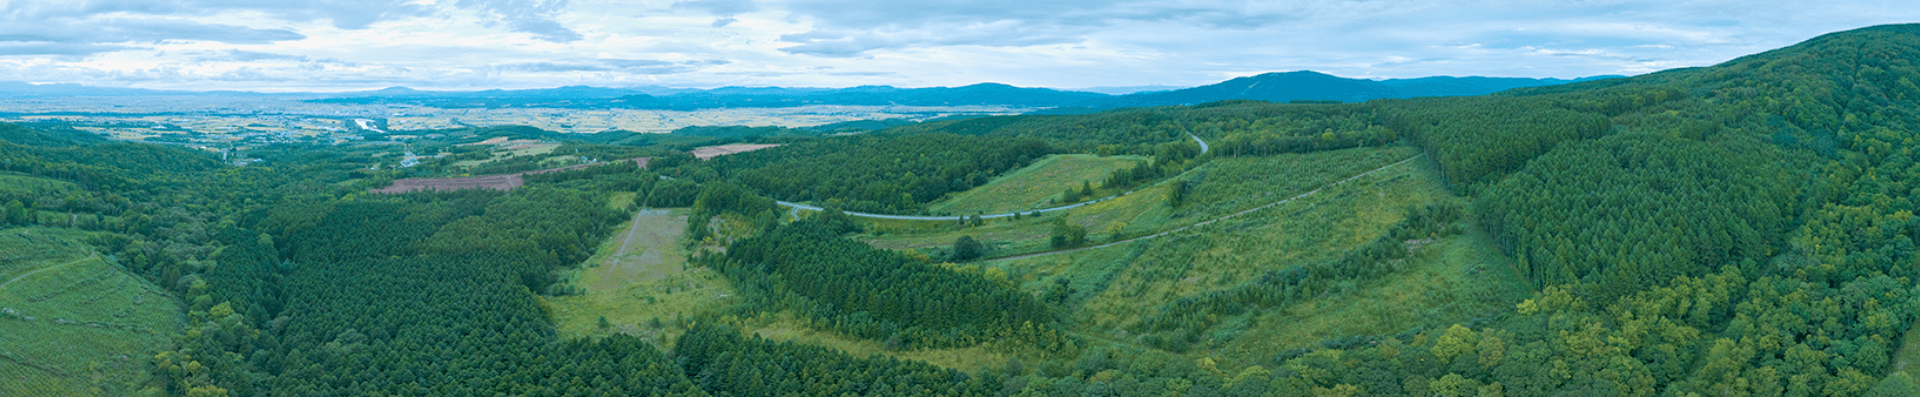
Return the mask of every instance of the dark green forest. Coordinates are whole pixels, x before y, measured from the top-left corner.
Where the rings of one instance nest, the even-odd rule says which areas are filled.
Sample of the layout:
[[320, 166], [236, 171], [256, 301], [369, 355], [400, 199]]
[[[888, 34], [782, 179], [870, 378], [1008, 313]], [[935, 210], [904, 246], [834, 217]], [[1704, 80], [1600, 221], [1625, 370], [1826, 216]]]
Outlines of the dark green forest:
[[[1920, 314], [1920, 220], [1913, 215], [1920, 191], [1920, 25], [1888, 25], [1843, 32], [1713, 66], [1471, 97], [1383, 100], [1346, 104], [1235, 101], [1071, 115], [1002, 116], [919, 123], [848, 136], [765, 133], [779, 147], [699, 162], [677, 145], [757, 131], [690, 131], [685, 139], [612, 136], [562, 147], [599, 157], [654, 156], [646, 170], [626, 163], [528, 176], [520, 189], [384, 194], [366, 192], [401, 177], [541, 170], [537, 160], [502, 160], [483, 169], [460, 170], [443, 160], [406, 170], [366, 170], [367, 152], [325, 147], [264, 148], [262, 165], [232, 168], [202, 150], [97, 140], [82, 132], [0, 125], [0, 173], [72, 182], [74, 191], [6, 192], [0, 224], [64, 227], [94, 232], [92, 244], [128, 270], [168, 289], [189, 311], [176, 349], [153, 357], [152, 390], [177, 396], [586, 395], [1520, 396], [1909, 396], [1917, 389], [1892, 363]], [[1413, 207], [1378, 237], [1330, 260], [1180, 297], [1129, 329], [1076, 332], [1071, 293], [1035, 294], [978, 270], [866, 245], [846, 236], [862, 226], [831, 211], [789, 223], [772, 200], [804, 201], [858, 212], [921, 213], [927, 204], [1054, 153], [1140, 154], [1155, 160], [1109, 178], [1121, 187], [1179, 178], [1189, 165], [1211, 159], [1411, 145], [1465, 203]], [[1337, 285], [1370, 282], [1396, 273], [1408, 240], [1485, 232], [1531, 285], [1528, 299], [1472, 321], [1385, 335], [1346, 335], [1223, 371], [1211, 358], [1182, 355], [1226, 318], [1326, 294]], [[745, 296], [723, 316], [676, 318], [677, 341], [629, 337], [563, 339], [542, 297], [576, 293], [557, 273], [582, 262], [639, 207], [690, 206], [696, 237], [716, 216], [750, 220], [750, 234], [701, 249], [689, 263], [719, 272]], [[862, 356], [818, 345], [762, 339], [729, 319], [779, 312], [796, 313], [809, 326], [879, 343], [889, 352], [981, 347], [1011, 357], [1004, 364], [969, 373], [879, 354]], [[614, 193], [634, 193], [634, 202], [608, 203]], [[1214, 145], [1202, 155], [1189, 132]]]

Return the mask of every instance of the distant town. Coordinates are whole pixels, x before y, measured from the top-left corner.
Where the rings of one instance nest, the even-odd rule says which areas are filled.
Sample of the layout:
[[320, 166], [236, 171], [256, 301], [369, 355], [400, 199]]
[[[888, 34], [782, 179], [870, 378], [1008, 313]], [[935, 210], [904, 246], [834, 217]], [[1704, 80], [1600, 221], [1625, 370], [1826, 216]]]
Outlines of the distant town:
[[802, 127], [856, 120], [923, 119], [964, 114], [990, 115], [1019, 114], [1033, 109], [998, 106], [924, 107], [906, 106], [853, 106], [831, 105], [778, 108], [736, 108], [684, 111], [637, 109], [522, 108], [438, 108], [401, 104], [351, 104], [306, 102], [297, 97], [244, 95], [154, 96], [0, 98], [0, 122], [61, 126], [97, 133], [114, 139], [200, 146], [209, 149], [282, 143], [339, 144], [358, 142], [401, 142], [422, 137], [418, 132], [455, 128], [523, 125], [564, 133], [595, 133], [618, 130], [648, 133], [663, 133], [690, 126], [724, 126], [728, 125]]

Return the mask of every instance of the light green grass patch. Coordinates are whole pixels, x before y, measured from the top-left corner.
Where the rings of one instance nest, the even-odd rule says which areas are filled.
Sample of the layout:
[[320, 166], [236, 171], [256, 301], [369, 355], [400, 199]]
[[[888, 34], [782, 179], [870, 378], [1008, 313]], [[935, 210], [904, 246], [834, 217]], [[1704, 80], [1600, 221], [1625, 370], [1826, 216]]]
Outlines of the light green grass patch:
[[1098, 296], [1088, 302], [1080, 315], [1082, 322], [1105, 328], [1126, 328], [1159, 310], [1161, 306], [1176, 299], [1209, 291], [1228, 288], [1267, 272], [1337, 259], [1342, 254], [1379, 237], [1403, 218], [1408, 207], [1439, 201], [1449, 196], [1430, 175], [1413, 164], [1405, 164], [1287, 203], [1147, 241], [1150, 246]]
[[53, 193], [63, 193], [80, 189], [78, 185], [71, 182], [52, 179], [20, 175], [0, 174], [0, 195], [23, 195]]
[[1049, 155], [1028, 166], [995, 178], [986, 184], [954, 195], [927, 207], [931, 212], [960, 215], [1005, 213], [1022, 210], [1038, 209], [1054, 206], [1051, 201], [1069, 188], [1079, 188], [1083, 181], [1097, 187], [1115, 171], [1146, 163], [1149, 159], [1144, 156], [1111, 156], [1103, 157], [1087, 154]]
[[961, 226], [955, 221], [921, 221], [860, 219], [876, 232], [855, 237], [878, 248], [938, 251], [950, 246], [960, 235], [972, 236], [990, 246], [989, 258], [1053, 250], [1048, 240], [1051, 234], [1051, 217], [1066, 216], [1069, 222], [1088, 229], [1090, 243], [1099, 243], [1152, 234], [1193, 224], [1284, 199], [1415, 156], [1418, 150], [1408, 147], [1360, 148], [1301, 154], [1288, 154], [1265, 157], [1217, 159], [1172, 179], [1192, 182], [1187, 202], [1176, 209], [1169, 206], [1171, 184], [1165, 181], [1139, 188], [1129, 194], [1069, 211], [1042, 215], [1042, 219], [1026, 218], [1015, 220], [1005, 218], [988, 220], [980, 227]]
[[[737, 295], [725, 279], [712, 270], [701, 268], [686, 269], [686, 255], [680, 243], [687, 223], [687, 208], [644, 212], [602, 244], [597, 251], [581, 268], [570, 271], [565, 277], [574, 285], [586, 288], [585, 295], [549, 297], [544, 301], [554, 309], [556, 326], [563, 335], [570, 337], [587, 337], [623, 333], [653, 338], [656, 342], [663, 342], [679, 332], [677, 328], [665, 325], [675, 324], [678, 319], [693, 318], [732, 304]], [[610, 326], [602, 328], [599, 323], [604, 316]]]
[[0, 280], [0, 380], [0, 395], [49, 396], [132, 395], [152, 377], [152, 356], [171, 348], [173, 342], [169, 336], [185, 323], [179, 304], [162, 289], [124, 271], [104, 257], [86, 252], [76, 257], [72, 249], [77, 243], [69, 238], [81, 233], [68, 230], [38, 228], [0, 229], [0, 251], [18, 254], [24, 241], [57, 253], [7, 263], [9, 275]]
[[1409, 260], [1402, 271], [1361, 285], [1355, 291], [1332, 294], [1294, 306], [1264, 312], [1237, 323], [1216, 327], [1214, 336], [1233, 335], [1230, 340], [1212, 340], [1213, 349], [1196, 349], [1191, 355], [1207, 356], [1243, 366], [1268, 364], [1276, 354], [1289, 349], [1312, 346], [1326, 339], [1360, 335], [1393, 335], [1417, 326], [1441, 328], [1506, 309], [1527, 297], [1530, 289], [1489, 237], [1477, 227], [1470, 227], [1468, 234], [1451, 237], [1424, 248], [1421, 254]]
[[829, 347], [861, 357], [886, 356], [896, 359], [922, 361], [941, 367], [975, 373], [984, 369], [1003, 367], [1011, 356], [1004, 353], [996, 352], [983, 345], [965, 348], [904, 351], [892, 351], [885, 349], [881, 342], [813, 329], [807, 326], [804, 321], [783, 317], [766, 321], [755, 327], [750, 327], [754, 333], [766, 339]]
[[1904, 342], [1901, 348], [1896, 352], [1889, 371], [1903, 371], [1910, 375], [1920, 375], [1920, 321], [1917, 321], [1911, 329], [1905, 333]]

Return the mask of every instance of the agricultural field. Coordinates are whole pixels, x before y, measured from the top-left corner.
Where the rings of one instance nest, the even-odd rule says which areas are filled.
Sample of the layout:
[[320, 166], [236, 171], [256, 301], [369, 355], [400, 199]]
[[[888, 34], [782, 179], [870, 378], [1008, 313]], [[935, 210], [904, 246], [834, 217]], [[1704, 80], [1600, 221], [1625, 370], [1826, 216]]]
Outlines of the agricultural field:
[[951, 196], [927, 207], [931, 212], [957, 215], [994, 214], [1051, 207], [1054, 201], [1066, 188], [1077, 188], [1085, 181], [1097, 186], [1111, 175], [1113, 171], [1145, 163], [1150, 159], [1144, 156], [1113, 156], [1103, 157], [1087, 154], [1049, 155], [1018, 170], [995, 178], [986, 184]]
[[560, 145], [557, 144], [532, 144], [528, 145], [522, 145], [511, 148], [504, 147], [495, 149], [491, 152], [492, 156], [486, 159], [460, 161], [454, 163], [455, 166], [464, 167], [474, 167], [498, 160], [514, 157], [535, 156], [541, 156], [549, 154]]
[[171, 348], [171, 335], [185, 323], [178, 303], [161, 288], [128, 273], [81, 242], [86, 233], [67, 229], [17, 228], [0, 230], [0, 281], [0, 380], [0, 396], [133, 395], [152, 375], [152, 356]]
[[727, 145], [711, 146], [697, 148], [691, 151], [692, 155], [701, 160], [706, 160], [721, 156], [741, 153], [765, 149], [780, 146], [779, 144], [731, 144]]

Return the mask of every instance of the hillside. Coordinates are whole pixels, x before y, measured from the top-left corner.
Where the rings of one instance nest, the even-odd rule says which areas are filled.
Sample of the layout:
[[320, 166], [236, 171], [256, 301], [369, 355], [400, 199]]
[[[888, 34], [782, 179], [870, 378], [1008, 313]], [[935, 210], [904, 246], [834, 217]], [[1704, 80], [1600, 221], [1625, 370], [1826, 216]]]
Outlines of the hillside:
[[[412, 144], [455, 153], [408, 169], [368, 169], [394, 150], [376, 145], [262, 148], [262, 166], [230, 167], [189, 149], [80, 140], [70, 132], [0, 127], [0, 254], [28, 265], [0, 266], [10, 280], [40, 270], [28, 283], [0, 286], [0, 303], [89, 320], [122, 313], [170, 338], [56, 353], [7, 333], [0, 373], [93, 371], [116, 391], [185, 396], [339, 395], [1544, 396], [1910, 396], [1920, 312], [1920, 165], [1920, 25], [1887, 25], [1840, 32], [1713, 66], [1472, 96], [1299, 103], [1235, 100], [1068, 115], [999, 116], [903, 125], [855, 135], [768, 134], [730, 129], [693, 130], [658, 141], [622, 135], [513, 156], [464, 144], [486, 137], [543, 131], [469, 130]], [[627, 162], [529, 176], [514, 189], [365, 194], [398, 178], [518, 173], [557, 159], [650, 155], [646, 168]], [[1189, 94], [1279, 96], [1301, 86], [1380, 93], [1461, 83], [1488, 88], [1513, 82], [1467, 80], [1361, 84], [1317, 74], [1244, 78]], [[1050, 193], [1075, 198], [1117, 196], [1073, 211], [984, 220], [873, 220], [836, 210], [923, 214], [961, 201], [980, 208], [1024, 205]], [[695, 146], [750, 140], [782, 146], [701, 161], [685, 152]], [[170, 318], [123, 306], [147, 295], [179, 297]], [[101, 389], [76, 377], [17, 389], [30, 393]], [[928, 95], [950, 103], [1015, 91], [977, 86], [982, 94]], [[8, 329], [47, 333], [49, 325], [5, 317]], [[147, 369], [107, 352], [139, 352], [153, 365]], [[774, 200], [813, 203], [827, 211], [786, 210]], [[138, 326], [81, 330], [117, 337]], [[1062, 158], [1111, 160], [1107, 165], [1063, 164]]]
[[1254, 100], [1274, 102], [1319, 101], [1361, 102], [1376, 99], [1484, 95], [1515, 88], [1545, 86], [1619, 77], [1601, 76], [1569, 80], [1551, 79], [1470, 77], [1441, 76], [1407, 79], [1371, 80], [1344, 78], [1311, 71], [1298, 71], [1241, 77], [1210, 85], [1176, 90], [1125, 95], [1076, 103], [1071, 106], [1094, 108], [1144, 107], [1192, 105], [1225, 100]]

